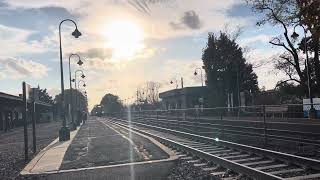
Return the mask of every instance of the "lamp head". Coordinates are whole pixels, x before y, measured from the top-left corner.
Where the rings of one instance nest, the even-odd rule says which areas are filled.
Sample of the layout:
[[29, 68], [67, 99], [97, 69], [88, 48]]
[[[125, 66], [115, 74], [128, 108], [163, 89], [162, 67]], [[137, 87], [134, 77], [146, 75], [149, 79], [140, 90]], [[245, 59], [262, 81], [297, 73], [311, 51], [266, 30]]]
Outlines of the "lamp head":
[[85, 78], [86, 77], [83, 73], [81, 76], [81, 78]]
[[83, 84], [83, 87], [86, 87], [86, 84]]
[[197, 72], [195, 70], [194, 75], [197, 76]]
[[75, 82], [75, 79], [73, 79], [70, 81]]
[[299, 34], [294, 31], [292, 35], [290, 36], [294, 39], [297, 39], [299, 36]]
[[80, 67], [83, 63], [84, 62], [80, 59], [77, 63]]
[[173, 81], [171, 79], [170, 84], [173, 84]]
[[80, 31], [76, 28], [72, 33], [72, 37], [73, 36], [76, 38], [78, 38], [82, 35]]

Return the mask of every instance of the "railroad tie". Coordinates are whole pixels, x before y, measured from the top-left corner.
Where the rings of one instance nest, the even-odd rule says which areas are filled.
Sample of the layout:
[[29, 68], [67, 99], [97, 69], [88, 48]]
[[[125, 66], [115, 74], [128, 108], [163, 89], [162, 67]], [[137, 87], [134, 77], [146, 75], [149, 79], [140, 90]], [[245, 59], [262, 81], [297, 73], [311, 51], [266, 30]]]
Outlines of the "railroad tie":
[[197, 160], [192, 160], [186, 162], [188, 163], [196, 163], [200, 162], [200, 159], [195, 159]]
[[208, 164], [206, 163], [196, 163], [192, 165], [195, 167], [199, 167], [206, 166]]
[[[263, 158], [261, 157], [250, 157], [252, 158], [241, 159], [233, 160], [231, 161], [239, 163], [247, 161], [253, 161], [260, 160]], [[251, 165], [255, 165], [253, 164], [248, 164]], [[272, 160], [271, 162], [273, 162]]]
[[222, 158], [228, 159], [239, 158], [244, 158], [252, 156], [249, 154], [239, 154], [241, 155], [236, 155], [226, 156]]
[[188, 156], [185, 154], [177, 154], [177, 157], [181, 158], [186, 157]]
[[288, 178], [284, 178], [287, 180], [293, 180], [308, 179], [313, 179], [320, 178], [320, 173], [316, 173], [318, 174], [312, 174], [299, 176]]
[[243, 163], [242, 165], [248, 166], [255, 165], [266, 164], [274, 162], [275, 161], [269, 160], [265, 160], [267, 161], [261, 161], [253, 162]]
[[192, 160], [194, 158], [190, 156], [185, 157], [179, 158], [182, 160]]
[[203, 151], [207, 152], [212, 151], [225, 150], [225, 148], [216, 148], [212, 147], [204, 148], [198, 148], [197, 146], [197, 149]]
[[222, 180], [234, 180], [241, 179], [243, 175], [242, 174], [238, 174], [238, 175], [230, 177], [222, 178]]
[[207, 167], [201, 169], [204, 171], [213, 171], [219, 168], [219, 166], [214, 166], [216, 167]]
[[296, 172], [304, 171], [304, 169], [300, 168], [296, 168], [292, 169], [289, 169], [276, 171], [270, 172], [269, 173], [274, 175], [279, 174], [291, 173]]
[[270, 169], [277, 168], [287, 167], [289, 165], [283, 164], [275, 164], [277, 165], [264, 166], [260, 167], [256, 167], [255, 169], [260, 170]]
[[212, 176], [218, 176], [222, 175], [226, 173], [225, 171], [220, 171], [222, 172], [215, 172], [209, 174]]
[[242, 152], [231, 152], [229, 153], [218, 153], [214, 155], [218, 156], [222, 156], [227, 155], [224, 157], [227, 157], [229, 155], [241, 155]]
[[222, 148], [218, 146], [206, 145], [204, 146], [194, 146], [198, 149], [204, 149], [217, 148]]
[[230, 149], [226, 149], [228, 150], [224, 150], [210, 151], [206, 153], [213, 154], [220, 153], [224, 153], [234, 151]]

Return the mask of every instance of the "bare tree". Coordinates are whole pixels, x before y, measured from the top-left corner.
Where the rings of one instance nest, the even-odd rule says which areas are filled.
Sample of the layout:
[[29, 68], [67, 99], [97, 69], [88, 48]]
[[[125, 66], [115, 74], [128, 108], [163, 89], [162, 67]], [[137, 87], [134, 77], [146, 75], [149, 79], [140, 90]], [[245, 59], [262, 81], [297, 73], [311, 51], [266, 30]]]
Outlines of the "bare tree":
[[[309, 1], [301, 0], [247, 0], [248, 4], [250, 4], [255, 12], [264, 14], [263, 18], [258, 21], [256, 25], [260, 26], [268, 22], [274, 25], [280, 25], [284, 32], [278, 36], [273, 38], [270, 42], [272, 45], [280, 47], [285, 51], [276, 61], [275, 67], [288, 75], [288, 79], [283, 82], [292, 81], [298, 83], [307, 89], [307, 73], [305, 73], [307, 58], [298, 54], [304, 53], [309, 55], [314, 54], [314, 56], [309, 58], [310, 61], [308, 65], [311, 76], [311, 85], [317, 87], [318, 91], [320, 91], [320, 72], [319, 55], [320, 19], [320, 1], [316, 0], [307, 0]], [[295, 33], [296, 38], [292, 38], [288, 30], [290, 28], [294, 28], [299, 26], [303, 26], [306, 36], [312, 35], [305, 38], [303, 34], [299, 39], [297, 39], [298, 35], [299, 34]], [[307, 44], [307, 52], [303, 46], [306, 40]]]
[[157, 104], [159, 101], [159, 93], [160, 83], [151, 81], [150, 81], [148, 82], [147, 82], [142, 86], [137, 89], [137, 99], [139, 103], [141, 103], [153, 105]]

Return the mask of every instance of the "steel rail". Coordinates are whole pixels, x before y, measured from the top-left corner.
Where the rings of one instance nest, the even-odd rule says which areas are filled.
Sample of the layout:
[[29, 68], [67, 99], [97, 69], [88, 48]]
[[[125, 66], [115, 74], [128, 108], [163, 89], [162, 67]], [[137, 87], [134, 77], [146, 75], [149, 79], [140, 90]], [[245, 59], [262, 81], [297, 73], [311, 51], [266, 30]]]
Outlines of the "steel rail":
[[[197, 123], [199, 125], [196, 127], [207, 129], [224, 131], [225, 133], [230, 132], [230, 134], [248, 136], [253, 136], [251, 135], [263, 137], [264, 139], [264, 134], [253, 132], [256, 131], [263, 130], [263, 128], [247, 127], [239, 126], [225, 125], [206, 123], [192, 122], [173, 120], [161, 119], [157, 119], [157, 121], [162, 122], [164, 122], [160, 120], [165, 120], [167, 124], [175, 125], [182, 124], [184, 125], [182, 126], [190, 126], [195, 127], [192, 125], [188, 125], [191, 124]], [[268, 133], [265, 136], [268, 138], [275, 140], [290, 142], [296, 142], [308, 145], [320, 146], [320, 142], [316, 140], [312, 139], [310, 139], [304, 138], [309, 136], [312, 137], [316, 136], [320, 136], [320, 133], [310, 133], [298, 131], [283, 130], [277, 129], [267, 129]], [[302, 138], [300, 137], [292, 137], [277, 135], [274, 133], [284, 133], [297, 135], [304, 136], [306, 136]], [[252, 132], [244, 131], [232, 130], [232, 128], [237, 129], [243, 129], [252, 130]], [[150, 120], [150, 119], [154, 119], [156, 118], [148, 118], [150, 122]], [[208, 125], [206, 126], [200, 126], [202, 125]], [[151, 121], [155, 121], [156, 120], [151, 120]], [[221, 127], [223, 128], [219, 128], [219, 126]], [[178, 123], [173, 123], [176, 122]], [[317, 142], [319, 143], [314, 143]]]
[[112, 123], [119, 125], [118, 126], [126, 127], [131, 131], [135, 131], [140, 133], [151, 137], [159, 141], [164, 142], [167, 144], [174, 146], [174, 147], [192, 154], [197, 157], [204, 159], [208, 161], [211, 161], [224, 167], [225, 168], [234, 170], [235, 172], [243, 174], [249, 177], [255, 178], [261, 180], [282, 180], [283, 178], [252, 168], [220, 157], [208, 153], [189, 146], [185, 145], [173, 140], [168, 139], [152, 133], [148, 132], [132, 127], [128, 127], [128, 126], [121, 123], [115, 122]]
[[[131, 122], [132, 123], [137, 124], [140, 126], [158, 130], [163, 132], [172, 133], [180, 136], [199, 140], [210, 143], [214, 142], [214, 143], [218, 145], [240, 150], [249, 152], [262, 155], [267, 157], [274, 158], [278, 159], [285, 162], [289, 162], [305, 167], [312, 167], [313, 169], [320, 170], [320, 161], [315, 159], [308, 158], [294, 155], [286, 153], [260, 148], [247, 145], [231, 142], [223, 140], [218, 140], [218, 141], [214, 138], [207, 137], [199, 135], [188, 133], [170, 129], [144, 124], [143, 123]], [[121, 121], [123, 121], [127, 122], [127, 120], [122, 120], [121, 118]]]

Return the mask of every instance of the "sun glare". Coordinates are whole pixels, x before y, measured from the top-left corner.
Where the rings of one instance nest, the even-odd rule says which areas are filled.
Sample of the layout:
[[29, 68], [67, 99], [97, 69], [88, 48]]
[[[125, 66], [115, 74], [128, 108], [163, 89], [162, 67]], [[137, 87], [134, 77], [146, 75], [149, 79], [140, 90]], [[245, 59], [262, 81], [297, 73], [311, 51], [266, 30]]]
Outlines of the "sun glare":
[[113, 50], [113, 54], [112, 59], [129, 59], [134, 57], [138, 52], [144, 48], [143, 39], [144, 41], [144, 33], [142, 29], [141, 29], [139, 25], [133, 22], [129, 21], [117, 20], [119, 21], [114, 21], [106, 25], [104, 33], [107, 39], [106, 47], [111, 49]]

